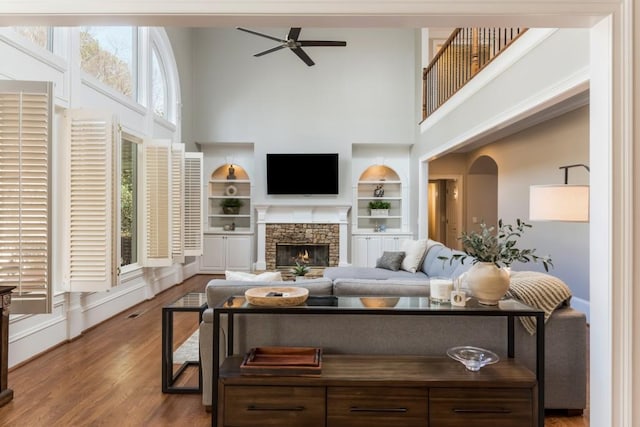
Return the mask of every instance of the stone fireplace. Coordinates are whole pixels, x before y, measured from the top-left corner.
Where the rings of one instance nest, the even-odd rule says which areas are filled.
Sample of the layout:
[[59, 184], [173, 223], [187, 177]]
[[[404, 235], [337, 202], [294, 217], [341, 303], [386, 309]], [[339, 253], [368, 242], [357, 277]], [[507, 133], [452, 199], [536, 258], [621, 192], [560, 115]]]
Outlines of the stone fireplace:
[[335, 224], [293, 223], [289, 224], [266, 224], [266, 270], [272, 270], [290, 267], [295, 265], [296, 258], [307, 258], [307, 262], [310, 267], [318, 267], [337, 266], [339, 257], [339, 226]]
[[348, 234], [347, 230], [348, 222], [347, 214], [350, 207], [346, 206], [256, 206], [257, 216], [257, 255], [256, 270], [268, 270], [287, 269], [295, 265], [295, 258], [301, 256], [310, 256], [309, 266], [322, 268], [329, 266], [340, 266], [347, 265]]

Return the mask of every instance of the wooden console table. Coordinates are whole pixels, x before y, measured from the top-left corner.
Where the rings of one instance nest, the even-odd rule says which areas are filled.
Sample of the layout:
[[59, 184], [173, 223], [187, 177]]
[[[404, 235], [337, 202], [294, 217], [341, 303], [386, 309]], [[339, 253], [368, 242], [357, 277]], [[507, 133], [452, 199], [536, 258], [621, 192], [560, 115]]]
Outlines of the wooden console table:
[[0, 289], [0, 406], [2, 406], [9, 402], [13, 399], [13, 390], [8, 387], [8, 340], [9, 318], [9, 311], [11, 300], [11, 292], [16, 287], [10, 286], [1, 286]]
[[[431, 413], [428, 424], [419, 424], [430, 426], [496, 425], [505, 426], [535, 425], [544, 427], [544, 312], [514, 300], [503, 300], [496, 306], [481, 306], [474, 298], [464, 307], [431, 304], [427, 297], [381, 297], [395, 300], [385, 308], [370, 308], [363, 305], [359, 297], [337, 296], [310, 297], [305, 306], [289, 307], [262, 307], [249, 305], [242, 297], [231, 297], [213, 309], [212, 427], [225, 426], [225, 414], [238, 409], [225, 407], [227, 401], [234, 401], [236, 397], [227, 399], [230, 391], [225, 389], [230, 381], [240, 381], [243, 385], [252, 382], [248, 377], [235, 378], [233, 365], [226, 363], [220, 367], [217, 345], [220, 341], [221, 314], [227, 314], [227, 348], [229, 353], [233, 351], [234, 316], [252, 314], [304, 315], [311, 314], [333, 315], [454, 316], [497, 316], [507, 318], [507, 348], [508, 358], [498, 363], [495, 367], [512, 366], [518, 376], [525, 379], [527, 371], [533, 377], [535, 384], [530, 384], [531, 376], [521, 382], [504, 382], [496, 381], [501, 375], [496, 371], [495, 376], [486, 377], [480, 386], [475, 381], [478, 375], [494, 372], [492, 366], [485, 367], [478, 373], [467, 372], [460, 363], [444, 358], [429, 359], [429, 363], [419, 364], [425, 371], [415, 372], [421, 379], [415, 385], [424, 391]], [[502, 424], [480, 424], [476, 415], [472, 424], [462, 423], [436, 422], [437, 417], [433, 412], [433, 407], [441, 397], [446, 402], [459, 394], [464, 398], [473, 400], [475, 388], [497, 391], [483, 404], [491, 407], [509, 399], [515, 389], [536, 390], [534, 398], [528, 399], [535, 415], [530, 418], [531, 424], [518, 424], [508, 420]], [[515, 317], [531, 316], [536, 318], [536, 375], [515, 363], [514, 326]], [[382, 395], [394, 395], [385, 388], [402, 388], [402, 381], [384, 382], [384, 372], [390, 370], [402, 356], [372, 358], [378, 368], [374, 372], [369, 370], [370, 377], [367, 382], [362, 378], [331, 378], [343, 387], [349, 388], [361, 383], [366, 385], [377, 384]], [[284, 386], [290, 381], [292, 386], [302, 378], [272, 377], [273, 383], [265, 382], [261, 384]], [[267, 394], [271, 404], [290, 398]], [[310, 386], [299, 389], [295, 388], [287, 391], [304, 393], [313, 391]], [[435, 371], [427, 367], [438, 360]], [[331, 426], [354, 425], [350, 424], [326, 423]], [[439, 368], [443, 374], [431, 377]], [[255, 406], [248, 405], [248, 411], [255, 412]], [[330, 396], [330, 388], [320, 394]], [[324, 356], [331, 367], [331, 356]], [[401, 372], [399, 377], [409, 379], [406, 374]], [[454, 365], [461, 374], [457, 374], [452, 370]], [[332, 383], [328, 381], [323, 387], [331, 387]], [[232, 425], [253, 425], [249, 422]], [[328, 412], [330, 408], [329, 403], [325, 403]], [[493, 415], [486, 415], [494, 421]], [[516, 394], [524, 399], [524, 394]], [[278, 388], [270, 387], [273, 392]], [[513, 409], [506, 408], [511, 414]], [[310, 419], [320, 415], [314, 414]]]
[[221, 426], [346, 427], [352, 426], [383, 427], [433, 427], [456, 426], [493, 427], [498, 426], [535, 427], [537, 420], [536, 402], [537, 394], [535, 375], [511, 359], [482, 368], [479, 372], [469, 373], [460, 362], [440, 357], [327, 355], [323, 359], [323, 367], [321, 376], [247, 376], [240, 373], [241, 358], [237, 356], [226, 359], [220, 371], [217, 423]]

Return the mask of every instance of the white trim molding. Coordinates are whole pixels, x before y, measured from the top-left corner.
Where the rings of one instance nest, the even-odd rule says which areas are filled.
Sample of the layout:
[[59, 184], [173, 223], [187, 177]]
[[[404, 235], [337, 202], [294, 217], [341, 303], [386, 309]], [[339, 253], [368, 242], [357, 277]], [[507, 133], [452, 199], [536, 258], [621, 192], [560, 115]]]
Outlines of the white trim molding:
[[257, 214], [257, 258], [255, 270], [266, 270], [266, 224], [278, 223], [325, 224], [339, 224], [339, 266], [348, 266], [348, 213], [351, 207], [349, 205], [329, 206], [287, 205], [259, 205], [255, 207]]

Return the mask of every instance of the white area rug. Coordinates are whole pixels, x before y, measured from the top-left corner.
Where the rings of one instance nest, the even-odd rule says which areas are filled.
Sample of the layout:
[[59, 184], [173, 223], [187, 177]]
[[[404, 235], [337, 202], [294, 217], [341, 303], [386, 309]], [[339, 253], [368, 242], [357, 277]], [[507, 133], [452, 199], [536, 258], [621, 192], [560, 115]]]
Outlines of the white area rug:
[[173, 364], [181, 364], [187, 361], [195, 361], [199, 360], [199, 343], [198, 330], [196, 330], [184, 343], [180, 345], [178, 349], [174, 352], [173, 357]]

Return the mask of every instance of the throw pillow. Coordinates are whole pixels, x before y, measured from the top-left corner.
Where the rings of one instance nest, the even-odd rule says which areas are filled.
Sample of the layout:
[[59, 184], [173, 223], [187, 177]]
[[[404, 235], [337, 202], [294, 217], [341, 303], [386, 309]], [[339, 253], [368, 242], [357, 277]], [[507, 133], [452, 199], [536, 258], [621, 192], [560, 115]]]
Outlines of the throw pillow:
[[385, 251], [381, 257], [377, 260], [376, 264], [376, 268], [381, 268], [396, 271], [400, 269], [402, 262], [405, 257], [405, 252], [391, 252]]
[[265, 281], [269, 282], [274, 281], [282, 281], [281, 271], [277, 271], [275, 272], [264, 272], [255, 276], [255, 280], [258, 281]]
[[225, 278], [226, 280], [247, 281], [252, 280], [252, 278], [256, 276], [255, 275], [251, 273], [242, 272], [230, 271], [225, 271]]
[[282, 281], [281, 272], [264, 272], [259, 274], [255, 274], [243, 272], [225, 271], [225, 276], [226, 280], [247, 281], [263, 281], [267, 282], [276, 281]]
[[428, 240], [426, 239], [422, 239], [418, 240], [407, 240], [402, 243], [401, 250], [406, 253], [401, 265], [401, 269], [409, 272], [414, 273], [419, 269], [424, 259], [426, 252]]

